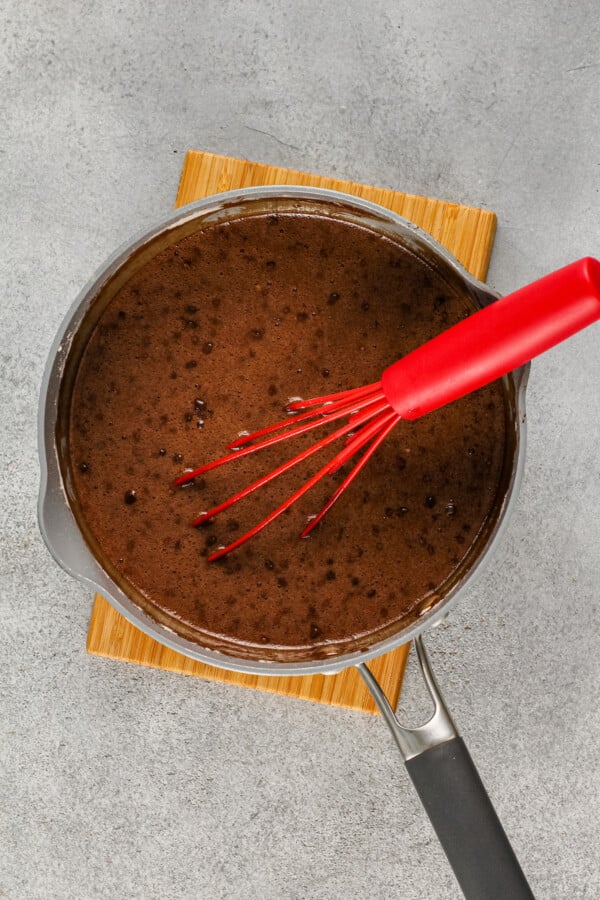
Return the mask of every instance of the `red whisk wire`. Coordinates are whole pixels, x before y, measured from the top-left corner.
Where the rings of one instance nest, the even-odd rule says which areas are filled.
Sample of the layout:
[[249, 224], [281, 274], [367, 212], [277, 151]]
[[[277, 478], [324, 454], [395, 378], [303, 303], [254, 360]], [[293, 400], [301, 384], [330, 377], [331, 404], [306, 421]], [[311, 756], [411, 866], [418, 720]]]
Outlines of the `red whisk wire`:
[[[332, 419], [334, 415], [339, 412], [338, 418], [346, 414], [351, 415], [354, 411], [358, 412], [367, 405], [384, 397], [381, 389], [377, 391], [364, 392], [359, 396], [346, 397], [346, 395], [336, 400], [327, 400], [324, 404], [322, 409], [308, 409], [304, 412], [300, 412], [283, 420], [265, 427], [252, 433], [239, 435], [237, 439], [233, 440], [227, 445], [228, 449], [235, 451], [273, 432], [287, 428], [301, 421], [314, 418], [322, 421], [324, 418]], [[293, 436], [293, 431], [288, 431], [285, 436]], [[311, 405], [317, 401], [301, 401]], [[289, 411], [293, 408], [288, 406]]]
[[381, 382], [376, 382], [369, 385], [351, 389], [344, 391], [321, 396], [316, 398], [295, 400], [288, 404], [287, 409], [291, 411], [306, 409], [310, 407], [314, 407], [332, 402], [339, 402], [342, 398], [346, 403], [370, 393], [381, 393]]
[[333, 475], [353, 456], [386, 426], [389, 419], [398, 416], [390, 410], [388, 412], [384, 411], [377, 416], [374, 421], [363, 424], [345, 443], [343, 447], [330, 462], [329, 474]]
[[[173, 486], [180, 486], [209, 471], [235, 459], [239, 459], [249, 454], [276, 444], [291, 437], [295, 437], [308, 432], [322, 425], [327, 421], [333, 421], [355, 413], [360, 416], [360, 410], [373, 407], [371, 415], [375, 415], [379, 408], [375, 409], [375, 405], [382, 402], [387, 406], [383, 393], [379, 392], [350, 403], [344, 402], [325, 415], [316, 412], [310, 413], [316, 419], [269, 438], [259, 443], [243, 447], [197, 468], [184, 473], [173, 482]], [[270, 430], [292, 425], [294, 420], [288, 419], [269, 427]], [[265, 430], [251, 434], [242, 438], [247, 441], [253, 439]]]
[[257, 534], [278, 517], [321, 479], [327, 470], [327, 466], [325, 466], [309, 479], [282, 504], [247, 532], [226, 547], [220, 548], [208, 557], [208, 561], [214, 561], [236, 549]]
[[[300, 537], [305, 538], [319, 523], [359, 473], [380, 445], [402, 417], [392, 412], [388, 416], [380, 417], [381, 421], [375, 423], [378, 427], [375, 438], [362, 456], [316, 516], [312, 518], [302, 532]], [[371, 439], [372, 433], [368, 436], [364, 436], [361, 442], [352, 442], [352, 456]], [[338, 458], [343, 455], [339, 453], [333, 462], [337, 461], [335, 468], [328, 469], [332, 474], [351, 457], [345, 453], [345, 458], [340, 462]], [[345, 449], [350, 450], [351, 444]], [[370, 429], [364, 428], [365, 432]]]
[[[314, 486], [322, 477], [329, 473], [331, 466], [330, 461], [310, 478], [278, 507], [252, 528], [226, 547], [220, 548], [208, 557], [208, 561], [215, 561], [236, 549], [255, 536], [277, 518]], [[379, 421], [372, 423], [371, 430], [376, 433], [380, 428], [384, 429], [382, 435], [378, 436], [362, 458], [315, 519], [311, 521], [302, 536], [306, 536], [338, 498], [344, 488], [350, 483], [400, 418], [397, 414], [392, 412], [388, 415], [379, 417]], [[345, 429], [341, 428], [312, 448], [307, 449], [311, 452], [304, 451], [291, 463], [294, 464], [316, 450], [328, 444], [345, 433]], [[230, 505], [257, 488], [263, 480], [263, 479], [233, 497], [226, 505]], [[268, 480], [280, 473], [276, 471], [267, 476]], [[362, 443], [356, 442], [354, 452], [358, 451]], [[347, 455], [347, 448], [343, 452]]]
[[[235, 494], [231, 497], [212, 509], [202, 514], [191, 523], [195, 526], [206, 523], [220, 513], [259, 488], [264, 486], [283, 473], [341, 437], [346, 433], [347, 429], [345, 425], [320, 440], [256, 481]], [[372, 417], [377, 415], [387, 407], [384, 401], [363, 412], [361, 418], [364, 423], [368, 422]], [[234, 454], [233, 458], [240, 456]]]

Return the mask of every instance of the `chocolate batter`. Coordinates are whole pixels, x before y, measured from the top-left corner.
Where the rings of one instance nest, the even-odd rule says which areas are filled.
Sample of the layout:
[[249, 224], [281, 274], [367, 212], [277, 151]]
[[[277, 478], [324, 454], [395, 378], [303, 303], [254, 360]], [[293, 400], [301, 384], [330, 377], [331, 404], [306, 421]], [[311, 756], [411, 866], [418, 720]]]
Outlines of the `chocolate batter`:
[[468, 556], [491, 511], [501, 483], [508, 421], [507, 402], [500, 382], [413, 423], [401, 423], [308, 540], [297, 538], [309, 515], [317, 512], [346, 471], [323, 483], [252, 541], [217, 563], [207, 563], [207, 555], [261, 519], [327, 460], [321, 455], [248, 498], [208, 525], [193, 530], [188, 522], [300, 450], [304, 442], [286, 443], [213, 471], [186, 488], [173, 489], [172, 480], [184, 470], [222, 455], [228, 442], [243, 430], [253, 430], [281, 418], [288, 398], [314, 396], [377, 381], [387, 365], [475, 310], [471, 302], [398, 244], [377, 233], [333, 219], [293, 214], [251, 216], [203, 229], [162, 252], [139, 271], [110, 302], [90, 338], [78, 368], [72, 396], [69, 433], [73, 485], [79, 512], [114, 578], [156, 618], [203, 645], [248, 658], [306, 659], [363, 648], [404, 626], [442, 595]]

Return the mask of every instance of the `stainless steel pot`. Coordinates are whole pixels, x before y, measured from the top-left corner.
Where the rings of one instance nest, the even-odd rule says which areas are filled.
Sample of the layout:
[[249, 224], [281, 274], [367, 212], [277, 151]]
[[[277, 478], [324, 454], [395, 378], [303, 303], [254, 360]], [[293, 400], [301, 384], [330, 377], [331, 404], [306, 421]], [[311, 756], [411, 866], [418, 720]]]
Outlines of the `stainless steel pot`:
[[[320, 189], [274, 186], [233, 191], [199, 201], [176, 212], [114, 254], [80, 294], [66, 316], [51, 350], [43, 381], [39, 414], [39, 444], [41, 471], [39, 518], [42, 535], [53, 557], [68, 572], [102, 594], [129, 621], [162, 644], [199, 661], [229, 670], [264, 675], [332, 674], [352, 665], [357, 667], [383, 713], [466, 896], [476, 898], [532, 897], [517, 861], [438, 690], [420, 635], [425, 629], [439, 622], [485, 567], [503, 531], [521, 479], [525, 447], [525, 390], [528, 367], [515, 371], [504, 380], [510, 402], [510, 439], [502, 492], [492, 516], [464, 564], [439, 600], [398, 632], [372, 645], [367, 652], [351, 652], [334, 658], [292, 662], [238, 658], [202, 646], [156, 620], [133, 590], [116, 582], [93, 549], [74, 508], [66, 455], [68, 451], [64, 423], [70, 387], [83, 347], [101, 313], [116, 291], [147, 261], [168, 246], [204, 226], [242, 215], [298, 209], [361, 223], [401, 241], [408, 250], [436, 268], [446, 280], [461, 287], [481, 306], [498, 298], [486, 286], [472, 277], [442, 246], [416, 226], [388, 210], [355, 197]], [[419, 662], [436, 707], [432, 718], [418, 729], [403, 728], [367, 666], [367, 660], [391, 650], [414, 638]]]

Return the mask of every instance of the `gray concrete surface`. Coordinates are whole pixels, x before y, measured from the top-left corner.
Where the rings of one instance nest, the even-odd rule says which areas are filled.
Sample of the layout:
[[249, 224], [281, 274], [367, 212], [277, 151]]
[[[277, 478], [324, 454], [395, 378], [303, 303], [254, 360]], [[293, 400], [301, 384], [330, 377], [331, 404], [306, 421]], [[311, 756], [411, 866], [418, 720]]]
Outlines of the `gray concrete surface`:
[[[200, 898], [294, 900], [384, 898], [447, 900], [460, 894], [383, 724], [378, 719], [92, 658], [84, 652], [91, 594], [53, 564], [36, 529], [36, 407], [42, 368], [55, 330], [80, 287], [114, 247], [172, 207], [184, 150], [193, 147], [345, 177], [494, 209], [500, 221], [489, 281], [505, 292], [584, 254], [600, 255], [600, 15], [597, 0], [406, 2], [223, 0], [169, 3], [5, 0], [1, 5], [0, 178], [0, 336], [2, 423], [0, 434], [0, 896], [7, 898]], [[535, 363], [529, 389], [529, 449], [524, 486], [506, 537], [487, 575], [428, 641], [439, 680], [538, 898], [600, 897], [600, 608], [600, 489], [599, 472], [600, 360], [597, 325]], [[402, 706], [411, 709], [419, 688], [412, 676]]]

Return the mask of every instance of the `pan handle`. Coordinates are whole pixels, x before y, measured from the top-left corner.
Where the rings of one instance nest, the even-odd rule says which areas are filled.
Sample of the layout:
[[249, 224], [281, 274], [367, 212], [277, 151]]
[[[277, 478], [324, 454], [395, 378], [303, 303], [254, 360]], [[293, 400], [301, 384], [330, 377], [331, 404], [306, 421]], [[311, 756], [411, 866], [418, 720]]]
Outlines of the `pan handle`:
[[467, 749], [458, 733], [435, 680], [421, 636], [417, 636], [415, 644], [422, 673], [435, 707], [432, 716], [426, 724], [416, 728], [407, 728], [400, 723], [378, 682], [363, 662], [357, 667], [395, 739], [409, 774], [443, 848], [465, 897], [470, 900], [530, 900], [534, 897]]

